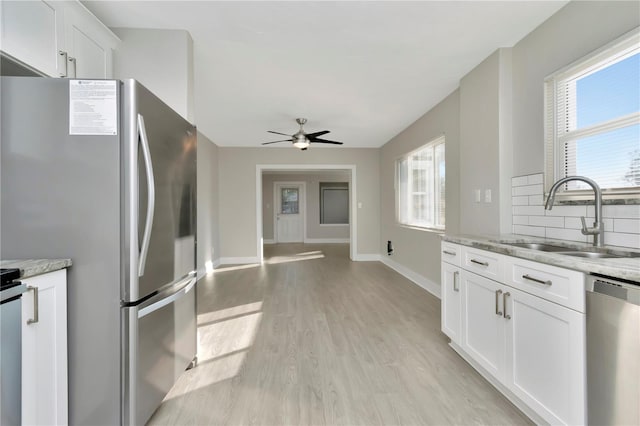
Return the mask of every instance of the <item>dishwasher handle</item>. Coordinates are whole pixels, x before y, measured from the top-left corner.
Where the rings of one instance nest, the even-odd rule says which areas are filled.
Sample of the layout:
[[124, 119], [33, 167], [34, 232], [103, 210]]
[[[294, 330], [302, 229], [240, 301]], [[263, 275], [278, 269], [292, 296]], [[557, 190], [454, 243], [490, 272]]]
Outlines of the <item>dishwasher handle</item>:
[[602, 278], [593, 276], [589, 276], [587, 279], [586, 291], [604, 295], [618, 299], [640, 306], [640, 283], [626, 282], [606, 278]]

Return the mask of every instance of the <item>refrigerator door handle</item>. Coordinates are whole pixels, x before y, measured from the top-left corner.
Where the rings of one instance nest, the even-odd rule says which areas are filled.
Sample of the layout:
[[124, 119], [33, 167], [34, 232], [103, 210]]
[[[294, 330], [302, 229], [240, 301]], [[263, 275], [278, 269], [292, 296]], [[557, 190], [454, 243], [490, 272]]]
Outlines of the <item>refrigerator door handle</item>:
[[146, 302], [142, 307], [138, 309], [137, 315], [139, 319], [165, 306], [174, 302], [182, 297], [189, 292], [193, 288], [197, 281], [196, 275], [190, 273], [181, 281], [174, 284], [173, 288], [179, 287], [169, 295], [160, 294]]
[[153, 222], [155, 203], [155, 185], [153, 169], [148, 140], [143, 115], [137, 114], [137, 125], [145, 167], [147, 181], [148, 193], [146, 221], [138, 263], [138, 277], [143, 276], [148, 252]]

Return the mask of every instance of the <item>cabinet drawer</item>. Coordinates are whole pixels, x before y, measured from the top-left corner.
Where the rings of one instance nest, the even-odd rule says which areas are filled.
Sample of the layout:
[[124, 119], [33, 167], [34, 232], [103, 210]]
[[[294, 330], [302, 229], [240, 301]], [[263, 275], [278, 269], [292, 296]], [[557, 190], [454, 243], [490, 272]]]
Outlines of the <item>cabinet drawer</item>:
[[461, 262], [461, 246], [456, 244], [445, 242], [441, 242], [441, 260], [448, 263], [456, 266], [460, 266]]
[[508, 257], [505, 278], [506, 284], [542, 298], [581, 312], [585, 312], [585, 295], [584, 274], [580, 272], [512, 257]]
[[499, 254], [487, 251], [475, 249], [468, 247], [463, 247], [461, 259], [463, 268], [482, 276], [501, 282], [503, 281], [504, 269], [504, 256]]

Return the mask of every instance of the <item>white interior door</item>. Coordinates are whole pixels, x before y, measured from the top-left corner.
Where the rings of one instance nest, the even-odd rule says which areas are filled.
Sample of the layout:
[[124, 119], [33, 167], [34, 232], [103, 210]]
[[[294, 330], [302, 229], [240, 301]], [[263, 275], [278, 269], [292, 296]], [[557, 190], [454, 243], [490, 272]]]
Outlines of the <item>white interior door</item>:
[[304, 185], [299, 183], [275, 183], [276, 211], [275, 209], [276, 217], [275, 236], [276, 242], [303, 242], [304, 218]]

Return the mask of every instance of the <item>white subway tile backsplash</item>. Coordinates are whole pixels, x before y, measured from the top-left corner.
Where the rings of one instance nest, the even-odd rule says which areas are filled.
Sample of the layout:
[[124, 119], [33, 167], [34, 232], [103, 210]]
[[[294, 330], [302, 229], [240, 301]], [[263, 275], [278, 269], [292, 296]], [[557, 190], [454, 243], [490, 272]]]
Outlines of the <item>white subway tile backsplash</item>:
[[513, 214], [515, 215], [544, 216], [544, 206], [513, 206], [512, 209]]
[[611, 232], [611, 233], [605, 232], [604, 243], [606, 245], [635, 248], [640, 250], [640, 234]]
[[587, 236], [582, 235], [580, 230], [569, 229], [563, 228], [546, 228], [546, 238], [552, 238], [573, 241], [583, 242], [587, 242]]
[[528, 198], [529, 205], [544, 205], [544, 199], [543, 195], [529, 195]]
[[512, 195], [516, 196], [529, 195], [542, 195], [543, 191], [543, 187], [542, 184], [531, 185], [521, 186], [513, 188]]
[[[593, 242], [593, 235], [586, 236], [581, 233], [582, 225], [580, 217], [586, 216], [587, 226], [593, 226], [595, 205], [555, 205], [551, 211], [544, 210], [544, 198], [543, 187], [544, 177], [542, 173], [512, 177], [512, 230], [514, 234], [552, 238], [564, 240], [584, 242]], [[604, 244], [607, 245], [640, 249], [640, 205], [604, 205], [603, 210], [602, 222], [605, 230]]]
[[603, 216], [610, 218], [631, 218], [640, 219], [640, 205], [604, 205], [603, 208]]
[[520, 205], [529, 205], [529, 196], [513, 196], [512, 199], [512, 204], [513, 206]]
[[513, 222], [511, 222], [515, 225], [528, 225], [529, 223], [529, 216], [520, 216], [514, 215], [513, 218]]
[[528, 176], [519, 176], [517, 177], [513, 177], [512, 180], [512, 187], [527, 185], [528, 183]]
[[528, 175], [528, 184], [543, 184], [543, 174], [541, 173], [537, 173], [539, 174]]
[[513, 233], [516, 234], [532, 236], [541, 237], [545, 237], [545, 227], [538, 227], [523, 225], [513, 225]]
[[565, 225], [565, 218], [556, 216], [533, 216], [529, 218], [529, 225], [538, 226], [550, 227], [559, 228], [563, 228]]
[[546, 216], [571, 216], [575, 217], [586, 216], [586, 210], [587, 212], [586, 206], [554, 206], [552, 210], [546, 210]]
[[[628, 233], [640, 234], [640, 219], [614, 219], [613, 221], [614, 225], [612, 230], [615, 232]], [[611, 228], [608, 229], [611, 230]]]

